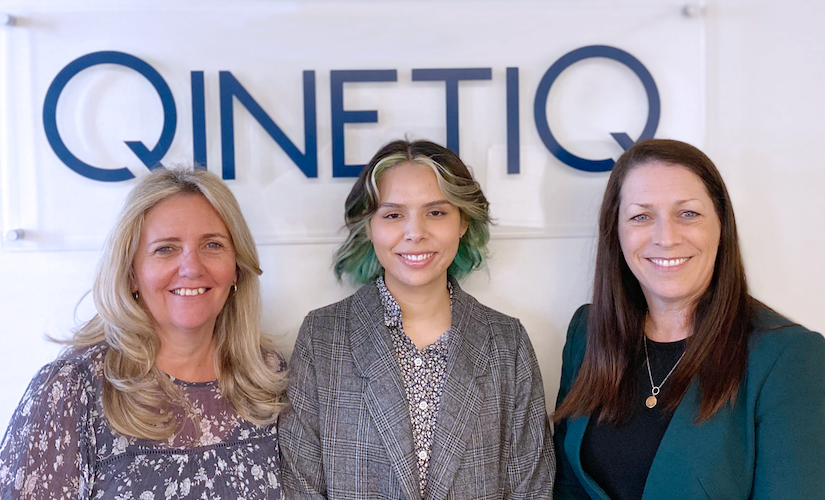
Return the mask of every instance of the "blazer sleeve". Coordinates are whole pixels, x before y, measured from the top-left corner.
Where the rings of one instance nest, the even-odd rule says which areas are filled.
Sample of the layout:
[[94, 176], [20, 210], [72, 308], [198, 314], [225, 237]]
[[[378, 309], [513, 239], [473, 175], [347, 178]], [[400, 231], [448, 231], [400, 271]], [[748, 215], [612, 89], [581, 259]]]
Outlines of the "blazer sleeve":
[[524, 327], [519, 323], [519, 346], [517, 350], [516, 397], [513, 419], [512, 436], [510, 443], [509, 458], [506, 469], [510, 493], [503, 498], [511, 499], [550, 499], [552, 495], [555, 472], [555, 460], [552, 442], [552, 435], [544, 395], [543, 383], [535, 353]]
[[[561, 381], [556, 408], [563, 402], [572, 386], [579, 368], [586, 338], [588, 305], [583, 305], [576, 311], [568, 327], [567, 338], [563, 352]], [[555, 427], [554, 442], [557, 461], [557, 474], [555, 483], [554, 496], [556, 500], [588, 500], [589, 497], [580, 483], [564, 450], [564, 444], [567, 428], [567, 419], [563, 419], [556, 422]]]
[[755, 420], [756, 442], [756, 461], [754, 475], [753, 500], [825, 499], [825, 339], [817, 333], [805, 330], [800, 327], [792, 327], [803, 331], [787, 333], [789, 340], [777, 358], [766, 378], [757, 399]]
[[305, 319], [300, 329], [290, 363], [290, 380], [287, 392], [288, 405], [279, 418], [279, 436], [281, 448], [283, 485], [286, 497], [292, 499], [326, 499], [326, 484], [319, 430], [319, 404], [312, 342], [314, 313], [310, 313]]

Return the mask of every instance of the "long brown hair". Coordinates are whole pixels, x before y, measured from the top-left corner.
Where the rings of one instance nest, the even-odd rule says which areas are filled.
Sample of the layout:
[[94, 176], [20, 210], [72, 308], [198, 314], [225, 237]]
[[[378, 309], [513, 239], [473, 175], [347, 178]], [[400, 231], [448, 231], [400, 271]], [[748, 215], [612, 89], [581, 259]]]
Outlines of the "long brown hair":
[[619, 240], [618, 215], [624, 178], [634, 168], [654, 162], [687, 168], [703, 181], [721, 224], [720, 244], [710, 285], [697, 302], [692, 321], [693, 334], [688, 339], [684, 357], [668, 383], [670, 387], [663, 399], [665, 410], [674, 411], [684, 397], [692, 381], [698, 377], [701, 396], [697, 422], [711, 418], [726, 402], [735, 400], [747, 361], [747, 344], [752, 325], [753, 300], [748, 294], [733, 210], [727, 190], [719, 172], [709, 158], [695, 147], [679, 141], [655, 139], [638, 143], [626, 151], [615, 164], [608, 182], [600, 213], [593, 302], [589, 310], [587, 344], [581, 368], [569, 393], [554, 415], [555, 420], [600, 411], [599, 420], [617, 423], [631, 416], [637, 374], [644, 364], [643, 345], [645, 319], [648, 307], [640, 285], [626, 263]]

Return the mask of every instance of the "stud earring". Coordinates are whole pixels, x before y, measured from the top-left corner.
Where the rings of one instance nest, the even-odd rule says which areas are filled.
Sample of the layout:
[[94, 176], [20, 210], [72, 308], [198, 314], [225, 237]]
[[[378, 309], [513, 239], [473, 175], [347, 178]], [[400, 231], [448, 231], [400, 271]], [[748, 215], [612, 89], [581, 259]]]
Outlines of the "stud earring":
[[139, 299], [139, 291], [134, 291], [132, 294], [133, 299], [137, 302]]

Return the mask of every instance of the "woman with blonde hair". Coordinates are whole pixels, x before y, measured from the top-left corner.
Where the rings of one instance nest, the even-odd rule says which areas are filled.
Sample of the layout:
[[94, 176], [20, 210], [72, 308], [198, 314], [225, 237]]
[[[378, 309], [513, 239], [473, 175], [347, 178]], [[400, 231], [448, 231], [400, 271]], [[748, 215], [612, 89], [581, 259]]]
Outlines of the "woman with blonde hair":
[[254, 241], [234, 197], [222, 180], [205, 170], [157, 169], [142, 179], [130, 194], [105, 248], [93, 288], [97, 316], [76, 331], [63, 354], [36, 374], [16, 411], [0, 447], [0, 498], [168, 498], [172, 496], [240, 498], [281, 498], [276, 422], [286, 381], [281, 357], [260, 329], [259, 263]]

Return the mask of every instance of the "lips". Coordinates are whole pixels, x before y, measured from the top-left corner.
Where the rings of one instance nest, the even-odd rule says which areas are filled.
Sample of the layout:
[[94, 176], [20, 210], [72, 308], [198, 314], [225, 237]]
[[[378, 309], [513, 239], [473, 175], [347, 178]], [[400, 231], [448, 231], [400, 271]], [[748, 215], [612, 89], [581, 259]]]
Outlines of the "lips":
[[180, 288], [172, 290], [172, 294], [183, 296], [193, 296], [200, 295], [206, 292], [210, 288], [201, 287], [199, 288]]
[[660, 258], [648, 258], [649, 261], [658, 266], [663, 267], [674, 267], [683, 264], [689, 260], [689, 257], [683, 257], [681, 258], [666, 259]]

